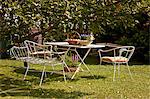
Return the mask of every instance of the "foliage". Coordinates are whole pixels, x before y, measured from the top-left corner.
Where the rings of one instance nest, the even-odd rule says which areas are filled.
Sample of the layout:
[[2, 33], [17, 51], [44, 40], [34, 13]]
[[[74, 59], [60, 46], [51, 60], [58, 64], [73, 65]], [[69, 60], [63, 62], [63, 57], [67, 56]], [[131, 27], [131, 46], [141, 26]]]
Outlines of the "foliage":
[[[0, 91], [0, 98], [6, 99], [10, 98], [11, 99], [19, 99], [23, 98], [27, 99], [48, 98], [56, 98], [70, 99], [91, 98], [91, 99], [95, 98], [102, 99], [107, 98], [118, 99], [122, 98], [137, 99], [147, 99], [150, 97], [149, 92], [149, 66], [143, 65], [132, 65], [130, 68], [133, 75], [134, 80], [131, 80], [126, 67], [121, 65], [121, 71], [120, 80], [118, 79], [114, 82], [112, 81], [113, 71], [113, 66], [111, 65], [102, 66], [94, 65], [88, 65], [91, 71], [95, 76], [95, 80], [88, 72], [84, 71], [82, 72], [78, 72], [74, 79], [74, 80], [67, 79], [67, 83], [66, 84], [63, 80], [63, 75], [58, 74], [54, 73], [52, 75], [49, 71], [52, 69], [50, 65], [46, 68], [47, 72], [47, 76], [44, 80], [42, 87], [39, 87], [39, 85], [40, 77], [43, 66], [35, 65], [30, 65], [31, 67], [26, 78], [26, 80], [22, 80], [24, 72], [24, 68], [22, 63], [15, 60], [0, 60]], [[60, 69], [56, 66], [55, 70], [59, 70]], [[86, 70], [84, 67], [83, 65], [83, 69]]]
[[[129, 7], [124, 7], [125, 6], [129, 6], [129, 3], [133, 5], [135, 2], [124, 3], [126, 4], [124, 5], [122, 4], [123, 7], [119, 8], [117, 7], [118, 3], [114, 3], [106, 4], [105, 5], [103, 1], [97, 1], [95, 0], [91, 2], [90, 0], [83, 1], [79, 0], [75, 1], [74, 0], [70, 1], [66, 0], [60, 1], [59, 0], [53, 1], [41, 0], [43, 1], [37, 0], [29, 0], [23, 1], [25, 0], [19, 1], [11, 1], [3, 0], [2, 5], [2, 18], [4, 17], [3, 21], [5, 21], [6, 25], [4, 26], [8, 25], [5, 30], [9, 29], [13, 29], [8, 31], [9, 33], [13, 32], [18, 33], [23, 32], [20, 34], [26, 33], [27, 27], [29, 28], [30, 26], [37, 25], [42, 28], [43, 32], [46, 32], [43, 30], [47, 28], [50, 26], [51, 33], [52, 32], [59, 33], [59, 35], [63, 33], [64, 32], [72, 32], [70, 31], [75, 30], [81, 33], [88, 32], [99, 33], [103, 33], [106, 31], [105, 27], [109, 27], [114, 28], [120, 24], [125, 25], [122, 27], [131, 27], [132, 19], [132, 18], [129, 11], [128, 13], [126, 9]], [[126, 8], [119, 12], [118, 11], [122, 8]], [[119, 1], [119, 6], [121, 6], [122, 1], [121, 4]], [[20, 30], [23, 29], [25, 30]]]
[[[147, 35], [149, 31], [148, 29], [149, 19], [149, 0], [91, 0], [36, 0], [0, 0], [0, 22], [1, 20], [0, 29], [0, 34], [1, 34], [0, 38], [3, 39], [10, 40], [11, 34], [20, 34], [21, 40], [28, 39], [29, 35], [29, 28], [35, 25], [41, 28], [43, 36], [50, 41], [54, 39], [58, 41], [62, 41], [66, 38], [64, 34], [72, 33], [73, 31], [77, 31], [78, 33], [82, 33], [87, 34], [91, 33], [95, 34], [96, 38], [96, 42], [107, 42], [118, 43], [122, 45], [133, 45], [137, 47], [142, 46], [148, 49], [148, 37]], [[144, 12], [147, 17], [143, 16]], [[143, 27], [146, 28], [147, 29], [143, 29]], [[142, 39], [140, 35], [142, 35]], [[140, 27], [137, 26], [140, 25]]]

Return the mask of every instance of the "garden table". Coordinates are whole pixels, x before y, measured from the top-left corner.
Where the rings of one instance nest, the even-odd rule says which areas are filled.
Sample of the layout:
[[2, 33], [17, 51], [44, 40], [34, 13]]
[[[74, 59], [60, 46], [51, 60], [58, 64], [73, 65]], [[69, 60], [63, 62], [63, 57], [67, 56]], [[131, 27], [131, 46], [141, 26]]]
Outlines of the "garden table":
[[[83, 64], [91, 74], [92, 74], [89, 69], [87, 65], [86, 65], [84, 61], [88, 55], [92, 48], [93, 49], [101, 48], [105, 47], [105, 44], [91, 44], [86, 46], [76, 45], [71, 45], [67, 42], [45, 42], [45, 44], [56, 46], [65, 47], [67, 48], [67, 50], [65, 54], [65, 57], [69, 51], [74, 51], [76, 53], [80, 60], [81, 61], [78, 66], [76, 70], [71, 78], [72, 80], [76, 74], [80, 69], [81, 68], [81, 64]], [[88, 49], [84, 56], [82, 57], [84, 58], [81, 57], [77, 50], [78, 49]]]

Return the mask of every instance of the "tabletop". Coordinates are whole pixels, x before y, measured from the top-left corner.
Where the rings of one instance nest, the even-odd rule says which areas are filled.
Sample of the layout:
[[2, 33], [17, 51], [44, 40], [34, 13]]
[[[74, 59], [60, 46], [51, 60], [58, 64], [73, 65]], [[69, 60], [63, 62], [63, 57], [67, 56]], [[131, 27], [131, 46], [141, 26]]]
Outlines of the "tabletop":
[[54, 45], [66, 47], [79, 48], [100, 48], [105, 47], [105, 44], [91, 44], [86, 46], [76, 45], [69, 45], [69, 43], [67, 42], [45, 42], [45, 44]]

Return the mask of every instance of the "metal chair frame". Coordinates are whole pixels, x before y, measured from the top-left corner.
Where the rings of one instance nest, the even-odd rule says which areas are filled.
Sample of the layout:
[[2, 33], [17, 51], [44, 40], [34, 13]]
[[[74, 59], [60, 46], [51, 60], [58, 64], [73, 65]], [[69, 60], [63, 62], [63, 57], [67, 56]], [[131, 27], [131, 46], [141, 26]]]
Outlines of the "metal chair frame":
[[[129, 68], [129, 67], [128, 63], [130, 59], [134, 52], [135, 48], [134, 46], [120, 46], [122, 47], [117, 47], [106, 50], [99, 49], [98, 51], [100, 59], [100, 64], [101, 66], [102, 62], [112, 63], [114, 67], [113, 81], [115, 81], [116, 76], [116, 72], [117, 68], [116, 70], [116, 65], [118, 65], [118, 75], [120, 78], [120, 64], [126, 64], [127, 67], [130, 75], [132, 80], [133, 78], [131, 72]], [[108, 55], [103, 56], [102, 53], [109, 53], [107, 52], [112, 52], [113, 54], [114, 55], [106, 56]]]
[[[52, 46], [50, 45], [42, 45], [34, 42], [32, 41], [26, 40], [24, 41], [25, 45], [24, 47], [20, 47], [14, 46], [10, 49], [11, 56], [17, 60], [24, 61], [22, 62], [27, 62], [27, 65], [26, 70], [24, 75], [24, 79], [23, 77], [24, 80], [28, 72], [29, 68], [29, 63], [34, 64], [38, 64], [43, 65], [43, 69], [42, 72], [39, 86], [41, 86], [44, 76], [45, 75], [46, 77], [46, 71], [45, 73], [46, 66], [50, 65], [50, 67], [51, 65], [53, 70], [54, 70], [54, 66], [58, 65], [62, 65], [63, 70], [64, 80], [66, 83], [66, 77], [64, 69], [64, 65], [66, 67], [68, 67], [64, 60], [64, 59], [63, 55], [64, 57], [65, 52], [55, 52], [52, 50]], [[60, 58], [60, 60], [57, 59]]]

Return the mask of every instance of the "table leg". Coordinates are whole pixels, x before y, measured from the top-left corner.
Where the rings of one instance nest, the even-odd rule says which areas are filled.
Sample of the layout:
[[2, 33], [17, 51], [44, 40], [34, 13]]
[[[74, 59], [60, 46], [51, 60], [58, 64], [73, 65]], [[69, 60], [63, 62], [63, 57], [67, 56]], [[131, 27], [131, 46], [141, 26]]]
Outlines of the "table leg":
[[81, 68], [81, 64], [83, 64], [92, 75], [93, 75], [90, 71], [86, 64], [84, 62], [85, 59], [89, 53], [91, 49], [90, 47], [82, 59], [76, 49], [75, 47], [75, 50], [74, 50], [78, 56], [81, 61], [81, 63], [79, 64], [77, 69], [71, 78], [72, 80], [76, 74], [80, 69]]
[[91, 50], [91, 49], [90, 47], [82, 59], [79, 54], [75, 48], [75, 51], [81, 61], [82, 62], [78, 65], [80, 66], [82, 64], [86, 67], [89, 72], [89, 69], [85, 63], [84, 62], [85, 59]]

